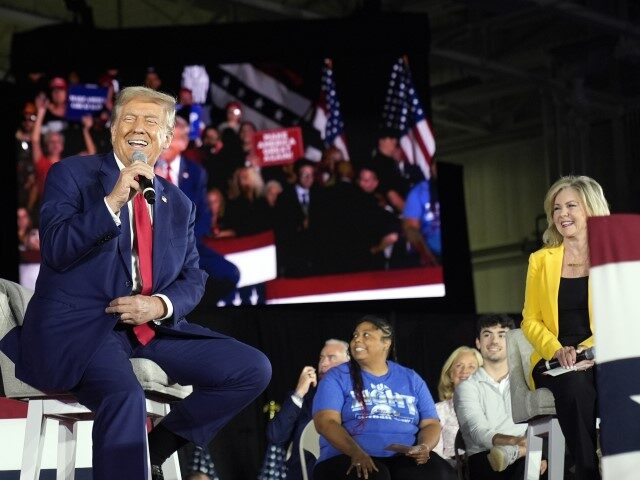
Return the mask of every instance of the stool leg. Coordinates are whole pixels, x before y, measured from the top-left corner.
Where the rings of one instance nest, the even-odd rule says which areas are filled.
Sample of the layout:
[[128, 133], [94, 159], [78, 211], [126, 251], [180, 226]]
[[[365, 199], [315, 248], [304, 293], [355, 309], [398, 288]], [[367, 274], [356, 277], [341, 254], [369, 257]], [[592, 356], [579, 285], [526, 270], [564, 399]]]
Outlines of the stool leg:
[[551, 420], [551, 426], [548, 438], [549, 464], [548, 480], [562, 480], [564, 476], [565, 443], [565, 439], [557, 419], [556, 417]]
[[23, 452], [21, 469], [20, 474], [20, 480], [38, 480], [40, 475], [40, 469], [46, 429], [46, 418], [44, 418], [44, 413], [43, 400], [30, 400], [28, 403], [28, 408], [25, 431]]
[[177, 452], [175, 452], [163, 463], [162, 467], [164, 478], [166, 480], [182, 480], [179, 461], [179, 457]]
[[73, 420], [60, 420], [58, 430], [58, 448], [57, 471], [56, 480], [74, 480], [75, 476], [76, 447], [77, 443], [77, 421]]
[[542, 450], [543, 442], [542, 438], [537, 435], [536, 425], [530, 424], [527, 429], [527, 453], [525, 459], [525, 480], [538, 480], [540, 476], [540, 468], [542, 457]]
[[[178, 454], [179, 453], [175, 452], [163, 463], [162, 467], [163, 473], [165, 480], [182, 480]], [[166, 402], [163, 406], [163, 419], [170, 411], [170, 405]]]

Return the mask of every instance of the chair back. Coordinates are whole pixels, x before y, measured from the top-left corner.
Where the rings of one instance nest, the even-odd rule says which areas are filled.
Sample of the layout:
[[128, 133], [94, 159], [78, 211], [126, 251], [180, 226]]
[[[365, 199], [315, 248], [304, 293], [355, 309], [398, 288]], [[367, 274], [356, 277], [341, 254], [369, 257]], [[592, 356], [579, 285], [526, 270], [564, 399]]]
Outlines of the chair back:
[[320, 455], [319, 435], [315, 427], [313, 420], [311, 420], [305, 427], [302, 432], [300, 439], [299, 448], [300, 461], [303, 478], [303, 480], [308, 480], [307, 475], [307, 467], [305, 455], [305, 450], [310, 452], [317, 459]]
[[506, 337], [509, 371], [509, 378], [513, 423], [522, 423], [527, 422], [536, 417], [556, 414], [554, 398], [550, 390], [543, 388], [531, 389], [532, 385], [529, 385], [530, 358], [533, 351], [533, 347], [526, 338], [521, 329], [514, 329], [507, 332]]
[[[14, 328], [22, 325], [27, 305], [33, 294], [31, 290], [27, 289], [16, 283], [0, 278], [0, 340]], [[2, 380], [4, 391], [4, 396], [11, 398], [42, 397], [46, 396], [46, 394], [15, 378], [15, 364], [4, 353], [0, 352], [0, 369], [2, 373]]]
[[[176, 399], [182, 399], [189, 395], [193, 390], [191, 386], [184, 386], [176, 383], [153, 361], [142, 358], [132, 358], [131, 361], [135, 375], [150, 399], [156, 396], [159, 400]], [[32, 291], [16, 283], [0, 278], [0, 340], [12, 329], [23, 324], [24, 315], [29, 301], [33, 295]], [[0, 369], [2, 373], [2, 381], [4, 389], [4, 396], [8, 398], [21, 399], [47, 397], [57, 398], [71, 396], [70, 394], [57, 394], [53, 395], [42, 392], [16, 378], [14, 362], [0, 351]]]
[[470, 480], [470, 475], [468, 463], [468, 459], [466, 453], [466, 448], [464, 440], [462, 434], [461, 430], [458, 430], [454, 442], [454, 455], [456, 471], [457, 476], [458, 480]]

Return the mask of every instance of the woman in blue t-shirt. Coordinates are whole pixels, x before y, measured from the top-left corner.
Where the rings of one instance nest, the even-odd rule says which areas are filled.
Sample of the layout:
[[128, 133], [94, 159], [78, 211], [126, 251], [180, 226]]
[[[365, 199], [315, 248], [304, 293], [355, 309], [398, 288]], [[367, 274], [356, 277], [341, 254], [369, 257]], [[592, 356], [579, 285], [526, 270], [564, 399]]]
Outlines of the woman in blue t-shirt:
[[314, 469], [314, 480], [334, 480], [338, 478], [355, 478], [401, 480], [424, 479], [456, 479], [455, 473], [448, 463], [432, 451], [440, 438], [440, 425], [432, 397], [424, 381], [416, 372], [387, 359], [395, 349], [393, 330], [389, 322], [374, 316], [365, 316], [357, 324], [350, 343], [350, 362], [335, 367], [328, 372], [318, 386], [312, 409], [315, 426], [320, 434], [320, 457]]

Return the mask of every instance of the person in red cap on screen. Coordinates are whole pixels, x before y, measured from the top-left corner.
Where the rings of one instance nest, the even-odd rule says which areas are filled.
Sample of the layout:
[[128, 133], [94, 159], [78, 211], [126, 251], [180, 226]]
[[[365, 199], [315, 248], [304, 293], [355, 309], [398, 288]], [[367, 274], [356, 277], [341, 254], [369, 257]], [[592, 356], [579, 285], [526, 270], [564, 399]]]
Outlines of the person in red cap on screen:
[[[66, 114], [67, 104], [67, 98], [68, 88], [66, 80], [61, 77], [53, 77], [49, 83], [50, 93], [50, 102], [48, 106], [48, 111], [50, 115], [59, 119], [64, 120]], [[56, 131], [62, 130], [60, 128]]]

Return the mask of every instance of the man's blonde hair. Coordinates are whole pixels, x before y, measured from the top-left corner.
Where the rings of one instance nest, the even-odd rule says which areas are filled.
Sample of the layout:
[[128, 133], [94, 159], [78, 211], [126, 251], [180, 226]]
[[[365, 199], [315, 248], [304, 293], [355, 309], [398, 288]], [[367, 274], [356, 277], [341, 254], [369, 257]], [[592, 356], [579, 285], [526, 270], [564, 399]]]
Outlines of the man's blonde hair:
[[115, 124], [121, 112], [122, 107], [130, 101], [136, 99], [147, 101], [160, 105], [163, 109], [164, 115], [164, 126], [167, 135], [172, 135], [175, 127], [176, 102], [175, 98], [165, 93], [161, 92], [142, 86], [133, 86], [122, 89], [117, 95], [112, 114], [112, 124]]

